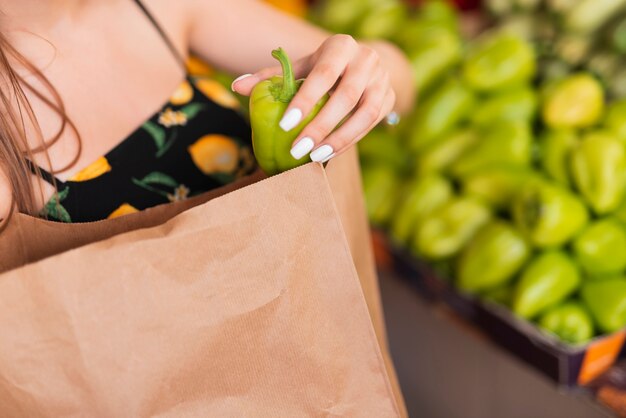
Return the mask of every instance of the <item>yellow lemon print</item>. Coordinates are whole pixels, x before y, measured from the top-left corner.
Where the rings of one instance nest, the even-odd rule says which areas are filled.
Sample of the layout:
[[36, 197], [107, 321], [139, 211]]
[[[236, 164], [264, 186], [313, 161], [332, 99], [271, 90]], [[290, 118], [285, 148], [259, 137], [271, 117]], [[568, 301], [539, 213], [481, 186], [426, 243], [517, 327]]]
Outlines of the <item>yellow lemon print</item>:
[[192, 99], [193, 95], [193, 91], [192, 87], [186, 79], [182, 84], [181, 83], [174, 93], [170, 98], [170, 103], [173, 105], [182, 105], [188, 103]]
[[125, 203], [121, 205], [114, 211], [108, 216], [108, 219], [111, 219], [126, 215], [140, 211], [128, 203]]
[[237, 168], [239, 157], [239, 149], [235, 142], [230, 138], [226, 136], [217, 134], [203, 136], [203, 137], [187, 148], [195, 164], [204, 174], [208, 175], [216, 173], [231, 173]]
[[196, 87], [207, 97], [223, 107], [234, 109], [238, 109], [240, 105], [236, 97], [220, 84], [216, 81], [211, 79], [201, 79], [196, 82]]
[[106, 157], [101, 157], [93, 163], [88, 166], [77, 173], [71, 178], [68, 180], [75, 182], [81, 182], [91, 180], [96, 178], [112, 170]]
[[190, 75], [195, 76], [209, 76], [213, 74], [214, 70], [207, 64], [198, 58], [194, 56], [190, 56], [187, 61], [186, 64], [187, 69]]
[[303, 17], [306, 15], [307, 5], [305, 0], [264, 0], [268, 3], [278, 8], [279, 9], [296, 16]]

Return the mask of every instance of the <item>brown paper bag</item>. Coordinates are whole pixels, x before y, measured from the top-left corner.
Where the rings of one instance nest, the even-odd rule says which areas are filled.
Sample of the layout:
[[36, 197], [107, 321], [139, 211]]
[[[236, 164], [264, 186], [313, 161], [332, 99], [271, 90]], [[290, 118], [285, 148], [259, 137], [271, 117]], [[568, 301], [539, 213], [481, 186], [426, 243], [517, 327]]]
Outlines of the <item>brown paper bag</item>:
[[[363, 411], [380, 412], [370, 416], [406, 415], [393, 373], [389, 376], [396, 392], [397, 403], [381, 388], [390, 383], [385, 373], [350, 374], [358, 368], [327, 371], [330, 381], [309, 380], [315, 373], [304, 364], [291, 364], [295, 381], [283, 376], [288, 372], [272, 362], [268, 345], [286, 341], [260, 333], [260, 343], [240, 347], [258, 367], [222, 366], [240, 358], [230, 321], [239, 324], [237, 315], [225, 315], [260, 302], [261, 294], [272, 295], [265, 307], [287, 299], [288, 312], [316, 312], [309, 325], [289, 328], [297, 316], [253, 314], [254, 320], [283, 330], [298, 330], [312, 341], [328, 343], [315, 358], [325, 364], [335, 364], [338, 358], [358, 358], [364, 349], [350, 346], [355, 342], [365, 343], [368, 319], [358, 315], [358, 303], [353, 290], [349, 304], [340, 303], [355, 272], [348, 272], [354, 258], [385, 359], [390, 364], [386, 348], [380, 303], [362, 203], [355, 153], [350, 153], [328, 166], [327, 177], [320, 167], [312, 164], [227, 195], [184, 213], [164, 225], [127, 234], [6, 273], [0, 280], [0, 323], [6, 333], [15, 336], [1, 343], [0, 375], [7, 384], [0, 386], [0, 405], [12, 405], [17, 416], [50, 416], [77, 408], [82, 411], [93, 402], [105, 409], [86, 409], [95, 415], [121, 412], [130, 416], [149, 416], [182, 408], [179, 415], [195, 409], [187, 396], [190, 392], [199, 410], [215, 411], [217, 416], [260, 416], [288, 416], [332, 414], [333, 409], [320, 408], [320, 398], [296, 389], [304, 378], [314, 394], [324, 392], [317, 385], [334, 381], [335, 398], [329, 398], [337, 415], [359, 416]], [[18, 215], [0, 240], [0, 265], [4, 270], [128, 230], [157, 225], [187, 208], [242, 185], [237, 184], [180, 205], [167, 205], [116, 220], [68, 226]], [[207, 382], [204, 377], [185, 373], [194, 365], [228, 381], [231, 375], [247, 380], [246, 392], [255, 383], [277, 383], [281, 399], [259, 390], [254, 402], [229, 392], [242, 383], [236, 379], [232, 386]], [[330, 334], [319, 340], [318, 319], [334, 320], [334, 314], [353, 322], [340, 335], [358, 334], [341, 343], [341, 350], [331, 344], [343, 339]], [[195, 306], [187, 280], [216, 300]], [[194, 348], [172, 349], [164, 341], [187, 341]], [[203, 308], [208, 317], [223, 316], [225, 323], [197, 320]], [[292, 355], [290, 359], [295, 362], [303, 346], [275, 351]], [[185, 331], [199, 328], [213, 337], [205, 340]], [[148, 336], [169, 337], [161, 341], [146, 338], [143, 321], [150, 322]], [[369, 351], [369, 358], [359, 366], [371, 372], [374, 357]], [[343, 383], [358, 382], [360, 387], [336, 386], [339, 374]], [[288, 284], [296, 287], [292, 295], [301, 297], [294, 306], [290, 295]], [[123, 335], [104, 336], [103, 329], [111, 329]], [[136, 376], [119, 372], [134, 369], [145, 372]], [[205, 386], [196, 393], [189, 385], [195, 382]], [[133, 349], [151, 347], [145, 357]], [[258, 175], [244, 181], [247, 185], [262, 178]], [[258, 368], [273, 371], [268, 375], [254, 372]], [[277, 277], [283, 277], [282, 286], [277, 294]], [[351, 254], [345, 245], [344, 234], [349, 238]], [[325, 306], [334, 296], [337, 307]], [[199, 249], [209, 256], [198, 259]], [[77, 357], [83, 359], [81, 368], [75, 363]], [[223, 346], [212, 340], [220, 335]], [[327, 284], [319, 278], [336, 278]], [[181, 365], [169, 364], [172, 359], [180, 360]], [[150, 321], [145, 312], [157, 314]], [[128, 327], [119, 327], [131, 317]], [[185, 338], [170, 333], [179, 330]], [[124, 352], [131, 357], [131, 362], [123, 358]], [[153, 282], [148, 271], [157, 274]], [[133, 393], [122, 397], [123, 389]], [[112, 382], [122, 379], [119, 388]], [[244, 293], [228, 293], [236, 288]], [[141, 368], [142, 358], [149, 367]], [[205, 276], [212, 271], [212, 282]], [[125, 296], [117, 302], [115, 294]], [[150, 375], [159, 382], [147, 381]], [[172, 320], [178, 314], [184, 319]]]

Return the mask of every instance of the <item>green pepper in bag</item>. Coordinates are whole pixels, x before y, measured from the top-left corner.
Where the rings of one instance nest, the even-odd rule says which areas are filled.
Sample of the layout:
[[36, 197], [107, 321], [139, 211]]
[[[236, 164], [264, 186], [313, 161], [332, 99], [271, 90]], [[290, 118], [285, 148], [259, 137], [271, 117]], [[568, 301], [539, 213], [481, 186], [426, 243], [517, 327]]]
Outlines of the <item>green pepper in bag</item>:
[[417, 173], [422, 174], [433, 172], [440, 172], [444, 171], [477, 142], [479, 138], [478, 132], [474, 129], [468, 128], [462, 128], [452, 132], [436, 139], [420, 153], [416, 157]]
[[626, 228], [615, 219], [607, 218], [595, 221], [587, 226], [576, 238], [573, 244], [574, 252], [579, 263], [586, 273], [595, 276], [615, 274], [623, 271], [626, 267]]
[[475, 90], [488, 92], [509, 88], [528, 83], [535, 76], [535, 56], [532, 45], [523, 39], [511, 33], [502, 32], [500, 33], [490, 33], [485, 35], [470, 47], [469, 53], [463, 67], [463, 76], [467, 83]]
[[586, 207], [578, 197], [560, 185], [544, 180], [534, 179], [525, 183], [513, 199], [512, 208], [512, 214], [516, 225], [530, 240], [536, 246], [541, 248], [561, 246], [575, 236], [588, 222], [589, 215]]
[[410, 182], [404, 190], [403, 199], [399, 205], [396, 212], [393, 217], [390, 233], [393, 239], [399, 243], [407, 244], [411, 238], [418, 223], [431, 213], [441, 207], [451, 199], [454, 193], [452, 185], [448, 180], [439, 175], [434, 174], [432, 175], [422, 176]]
[[612, 133], [604, 131], [595, 131], [585, 135], [580, 143], [572, 150], [571, 161], [572, 176], [578, 189], [588, 203], [597, 214], [605, 214], [617, 209], [624, 197], [626, 189], [626, 148], [624, 143], [614, 137]]
[[618, 138], [624, 142], [626, 142], [626, 99], [623, 99], [609, 104], [604, 121], [604, 126], [608, 129], [612, 131]]
[[457, 273], [457, 284], [460, 289], [469, 292], [476, 293], [499, 287], [509, 282], [524, 263], [530, 254], [530, 248], [523, 236], [511, 225], [503, 221], [496, 220], [489, 223], [479, 231], [468, 245], [461, 253], [458, 264]]
[[456, 177], [462, 178], [476, 170], [493, 165], [501, 165], [505, 164], [519, 166], [528, 165], [531, 158], [532, 136], [529, 124], [522, 122], [501, 121], [481, 131], [482, 136], [476, 145], [458, 159], [451, 167], [451, 173]]
[[413, 248], [418, 254], [430, 259], [436, 260], [448, 258], [458, 252], [470, 240], [477, 230], [489, 220], [491, 215], [489, 208], [476, 198], [470, 197], [460, 197], [452, 200], [418, 224], [413, 243]]
[[592, 338], [594, 334], [594, 328], [593, 321], [586, 307], [580, 303], [575, 301], [569, 301], [548, 310], [541, 316], [538, 322], [539, 326], [545, 330], [557, 336], [562, 340], [566, 342], [576, 344], [585, 342]]
[[387, 223], [393, 213], [397, 196], [397, 187], [399, 180], [393, 168], [385, 165], [377, 165], [369, 167], [363, 169], [362, 176], [364, 195], [368, 216], [372, 223], [378, 225], [383, 225]]
[[294, 159], [290, 153], [293, 142], [308, 123], [316, 116], [328, 99], [328, 95], [324, 95], [298, 126], [288, 132], [283, 131], [278, 125], [290, 101], [294, 97], [303, 81], [295, 79], [291, 63], [283, 48], [272, 51], [272, 56], [281, 62], [283, 76], [275, 76], [268, 80], [259, 82], [252, 91], [250, 98], [250, 118], [254, 153], [259, 165], [267, 175], [272, 175], [293, 168], [305, 163], [309, 160], [304, 157], [299, 160]]
[[579, 73], [567, 77], [552, 84], [546, 88], [545, 96], [542, 107], [542, 115], [544, 123], [551, 128], [582, 128], [591, 126], [598, 122], [604, 110], [604, 92], [599, 82], [592, 75], [585, 73]]
[[538, 104], [537, 96], [534, 90], [527, 86], [517, 88], [496, 93], [480, 103], [472, 114], [471, 119], [472, 123], [476, 125], [483, 126], [489, 125], [500, 120], [505, 120], [527, 122], [531, 122], [537, 110]]
[[528, 319], [533, 318], [547, 309], [561, 302], [577, 289], [581, 282], [580, 272], [573, 260], [565, 253], [561, 251], [549, 251], [536, 256], [522, 272], [520, 279], [515, 288], [512, 306], [513, 312], [522, 317]]
[[626, 280], [622, 277], [611, 278], [611, 279], [596, 281], [589, 281], [584, 284], [581, 291], [582, 300], [590, 311], [598, 328], [603, 332], [610, 333], [620, 330], [626, 326]]
[[502, 209], [509, 206], [512, 199], [522, 186], [528, 181], [536, 176], [536, 173], [528, 167], [522, 167], [500, 164], [477, 169], [461, 179], [463, 193], [467, 195], [473, 195], [479, 197], [496, 209]]
[[558, 130], [547, 131], [540, 139], [540, 160], [543, 170], [554, 180], [564, 185], [570, 186], [569, 162], [571, 150], [579, 143], [578, 138], [575, 131], [562, 129]]
[[428, 97], [421, 106], [417, 107], [412, 128], [410, 134], [409, 145], [412, 150], [418, 151], [423, 149], [439, 136], [444, 134], [453, 128], [469, 114], [474, 102], [474, 97], [470, 90], [462, 83], [456, 79], [451, 79]]

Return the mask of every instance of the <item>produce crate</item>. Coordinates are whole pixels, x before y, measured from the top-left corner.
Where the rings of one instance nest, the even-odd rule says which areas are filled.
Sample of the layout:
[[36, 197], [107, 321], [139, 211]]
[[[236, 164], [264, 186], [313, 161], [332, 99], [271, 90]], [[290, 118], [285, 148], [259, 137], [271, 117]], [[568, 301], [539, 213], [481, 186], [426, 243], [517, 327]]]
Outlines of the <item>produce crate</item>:
[[559, 385], [571, 388], [586, 384], [606, 371], [615, 363], [624, 346], [626, 330], [595, 338], [585, 345], [571, 346], [563, 343], [555, 337], [544, 332], [533, 324], [517, 317], [508, 309], [493, 302], [483, 301], [469, 295], [461, 293], [445, 280], [437, 275], [427, 263], [413, 257], [405, 250], [391, 244], [379, 230], [374, 235], [378, 255], [383, 252], [382, 245], [386, 250], [392, 268], [413, 283], [416, 288], [426, 299], [437, 302], [442, 302], [463, 318], [477, 326], [494, 342], [515, 355], [547, 376]]

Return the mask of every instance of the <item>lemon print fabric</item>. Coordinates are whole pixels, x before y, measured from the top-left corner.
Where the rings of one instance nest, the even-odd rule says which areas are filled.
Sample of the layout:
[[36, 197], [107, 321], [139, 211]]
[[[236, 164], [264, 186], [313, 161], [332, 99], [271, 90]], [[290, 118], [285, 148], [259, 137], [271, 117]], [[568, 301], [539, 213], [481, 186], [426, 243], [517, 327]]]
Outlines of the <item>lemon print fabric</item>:
[[232, 93], [216, 80], [205, 78], [197, 79], [195, 83], [197, 88], [208, 98], [223, 107], [236, 110], [240, 108], [240, 103]]
[[196, 76], [208, 77], [213, 75], [215, 71], [211, 67], [196, 56], [191, 55], [188, 59], [186, 63], [186, 67], [188, 72], [190, 76]]
[[108, 216], [108, 219], [111, 219], [130, 214], [134, 213], [139, 212], [139, 210], [133, 206], [127, 203], [124, 203], [121, 205], [114, 211]]
[[228, 136], [217, 134], [211, 134], [202, 137], [190, 146], [188, 148], [189, 153], [194, 163], [203, 174], [210, 175], [220, 173], [224, 173], [228, 174], [232, 173], [237, 169], [239, 162], [239, 147], [235, 141]]
[[180, 84], [176, 90], [170, 98], [170, 102], [172, 105], [179, 106], [186, 104], [193, 98], [194, 91], [189, 81], [185, 80], [184, 82]]
[[265, 0], [265, 2], [287, 13], [300, 17], [305, 17], [307, 12], [307, 2], [304, 0]]
[[82, 182], [94, 179], [110, 171], [111, 171], [111, 167], [106, 157], [100, 157], [100, 158], [88, 166], [77, 173], [72, 177], [69, 180], [73, 182]]

